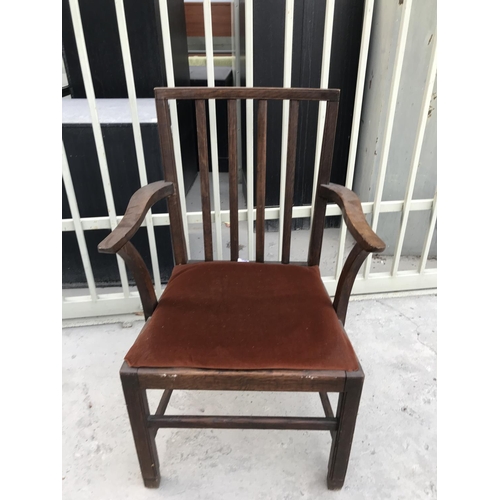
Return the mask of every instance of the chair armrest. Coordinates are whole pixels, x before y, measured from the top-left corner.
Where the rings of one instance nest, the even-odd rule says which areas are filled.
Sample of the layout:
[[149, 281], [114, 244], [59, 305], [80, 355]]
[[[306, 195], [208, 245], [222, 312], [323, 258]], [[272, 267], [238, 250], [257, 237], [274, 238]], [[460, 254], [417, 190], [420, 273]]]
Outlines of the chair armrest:
[[141, 225], [145, 217], [147, 212], [157, 201], [170, 196], [175, 193], [175, 185], [171, 182], [159, 181], [146, 185], [135, 192], [130, 200], [123, 218], [117, 226], [98, 246], [98, 251], [101, 253], [115, 254], [131, 239]]
[[154, 288], [147, 268], [142, 258], [133, 245], [129, 241], [139, 228], [147, 212], [153, 204], [162, 199], [175, 194], [175, 185], [171, 182], [159, 181], [146, 185], [135, 192], [130, 200], [123, 218], [114, 230], [97, 246], [100, 253], [117, 254], [121, 256], [132, 273], [138, 289], [146, 320], [151, 316], [157, 305], [157, 300]]
[[345, 262], [337, 284], [333, 305], [339, 319], [344, 325], [351, 292], [358, 271], [369, 253], [384, 250], [386, 245], [375, 233], [367, 223], [359, 200], [356, 194], [349, 189], [339, 185], [331, 183], [320, 185], [317, 192], [309, 252], [308, 265], [315, 265], [319, 264], [326, 208], [327, 202], [333, 202], [339, 205], [348, 229], [356, 241]]
[[318, 191], [318, 195], [327, 201], [337, 203], [342, 211], [344, 219], [349, 230], [352, 235], [361, 248], [367, 252], [379, 252], [384, 250], [386, 245], [369, 226], [364, 215], [359, 199], [355, 193], [346, 187], [331, 183], [321, 185]]

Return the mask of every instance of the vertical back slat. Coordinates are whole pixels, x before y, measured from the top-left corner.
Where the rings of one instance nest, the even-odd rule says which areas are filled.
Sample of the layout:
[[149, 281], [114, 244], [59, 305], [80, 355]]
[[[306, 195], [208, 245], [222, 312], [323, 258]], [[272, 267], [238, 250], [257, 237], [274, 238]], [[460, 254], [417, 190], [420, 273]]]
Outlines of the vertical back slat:
[[210, 196], [209, 173], [208, 148], [206, 114], [206, 100], [196, 100], [195, 104], [196, 114], [197, 137], [199, 164], [201, 191], [203, 230], [204, 245], [205, 261], [213, 261], [213, 256], [212, 231], [211, 222]]
[[229, 194], [230, 216], [230, 247], [231, 261], [237, 261], [239, 256], [238, 239], [238, 184], [237, 161], [237, 111], [236, 100], [231, 99], [227, 101], [228, 117], [228, 144], [229, 178]]
[[296, 155], [297, 141], [298, 123], [299, 101], [291, 101], [290, 102], [288, 134], [287, 159], [286, 181], [284, 207], [284, 211], [282, 255], [282, 263], [288, 264], [290, 260], [291, 231], [295, 173]]
[[325, 120], [325, 125], [323, 137], [319, 171], [318, 178], [318, 186], [329, 182], [330, 180], [333, 158], [337, 121], [339, 102], [337, 101], [328, 101]]
[[[329, 182], [331, 173], [337, 122], [337, 118], [339, 103], [337, 102], [329, 101], [327, 105], [323, 137], [319, 171], [318, 176], [317, 188], [321, 185]], [[311, 231], [308, 258], [308, 265], [319, 265], [323, 235], [324, 223], [326, 207], [326, 203], [317, 196], [316, 196], [314, 208], [314, 215]]]
[[257, 114], [257, 160], [256, 175], [257, 179], [256, 208], [256, 262], [264, 262], [264, 239], [265, 207], [266, 166], [267, 130], [267, 100], [259, 100]]
[[[175, 158], [174, 154], [170, 115], [168, 107], [168, 103], [166, 99], [156, 98], [156, 105], [161, 154], [165, 180], [174, 183], [177, 187], [177, 174], [175, 166]], [[183, 226], [182, 216], [178, 190], [177, 193], [169, 198], [168, 205], [174, 250], [175, 264], [187, 264], [187, 252]]]

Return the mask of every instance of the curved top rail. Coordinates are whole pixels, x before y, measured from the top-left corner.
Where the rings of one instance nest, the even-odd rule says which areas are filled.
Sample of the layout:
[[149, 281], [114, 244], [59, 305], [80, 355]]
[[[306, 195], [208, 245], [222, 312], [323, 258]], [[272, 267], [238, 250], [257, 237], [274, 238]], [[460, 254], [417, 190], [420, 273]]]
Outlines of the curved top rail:
[[156, 99], [233, 99], [294, 100], [323, 101], [338, 102], [340, 97], [340, 89], [334, 89], [302, 88], [238, 87], [174, 87], [170, 88], [166, 87], [158, 87], [154, 89]]

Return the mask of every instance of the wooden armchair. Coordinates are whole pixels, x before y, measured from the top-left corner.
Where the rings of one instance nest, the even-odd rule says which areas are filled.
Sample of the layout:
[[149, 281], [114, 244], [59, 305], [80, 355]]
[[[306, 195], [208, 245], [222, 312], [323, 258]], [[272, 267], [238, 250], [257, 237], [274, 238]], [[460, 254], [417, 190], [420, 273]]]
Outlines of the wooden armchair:
[[[165, 180], [141, 188], [133, 195], [123, 219], [113, 232], [98, 246], [101, 253], [118, 253], [132, 270], [143, 305], [146, 322], [136, 341], [127, 354], [120, 375], [145, 487], [159, 487], [160, 473], [155, 437], [159, 428], [222, 428], [326, 430], [332, 434], [332, 443], [327, 475], [328, 489], [340, 489], [344, 483], [364, 378], [364, 374], [344, 328], [349, 297], [358, 270], [369, 252], [382, 251], [386, 246], [367, 224], [357, 196], [347, 188], [329, 183], [333, 153], [340, 90], [251, 88], [156, 88], [155, 92], [160, 140]], [[326, 418], [215, 416], [164, 416], [170, 397], [174, 390], [287, 391], [319, 392]], [[291, 222], [299, 103], [303, 100], [327, 101], [326, 117], [317, 191], [307, 264], [290, 263]], [[196, 111], [205, 257], [205, 262], [188, 262], [181, 216], [167, 99], [194, 99]], [[267, 105], [269, 99], [290, 99], [290, 111], [282, 263], [264, 263], [264, 229]], [[231, 262], [213, 261], [205, 99], [227, 99], [229, 128], [230, 237]], [[238, 263], [238, 223], [236, 141], [236, 99], [257, 99], [256, 212], [256, 262]], [[138, 229], [148, 209], [159, 200], [168, 198], [172, 240], [176, 265], [164, 292], [158, 302], [145, 263], [129, 240]], [[326, 206], [328, 202], [337, 203], [356, 242], [346, 261], [338, 283], [333, 305], [321, 280], [319, 266]], [[163, 389], [164, 393], [155, 414], [149, 413], [146, 389]], [[338, 407], [334, 414], [327, 392], [339, 392]]]

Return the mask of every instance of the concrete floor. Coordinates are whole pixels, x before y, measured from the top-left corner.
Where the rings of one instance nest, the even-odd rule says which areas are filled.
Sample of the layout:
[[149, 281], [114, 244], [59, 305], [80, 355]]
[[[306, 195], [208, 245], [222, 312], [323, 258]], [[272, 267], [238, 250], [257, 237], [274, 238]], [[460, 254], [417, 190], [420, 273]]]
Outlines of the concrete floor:
[[[436, 295], [353, 300], [348, 313], [347, 330], [365, 371], [366, 378], [346, 483], [340, 492], [332, 492], [326, 489], [326, 471], [331, 438], [327, 432], [236, 430], [159, 430], [157, 440], [162, 478], [159, 490], [147, 490], [142, 483], [118, 374], [124, 355], [141, 329], [140, 321], [63, 329], [63, 496], [64, 500], [99, 499], [249, 499], [281, 500], [286, 499], [436, 499]], [[224, 414], [322, 416], [320, 400], [316, 394], [286, 393], [218, 393], [176, 391], [173, 395], [166, 414]], [[161, 395], [159, 391], [151, 391], [151, 401], [157, 401]]]

